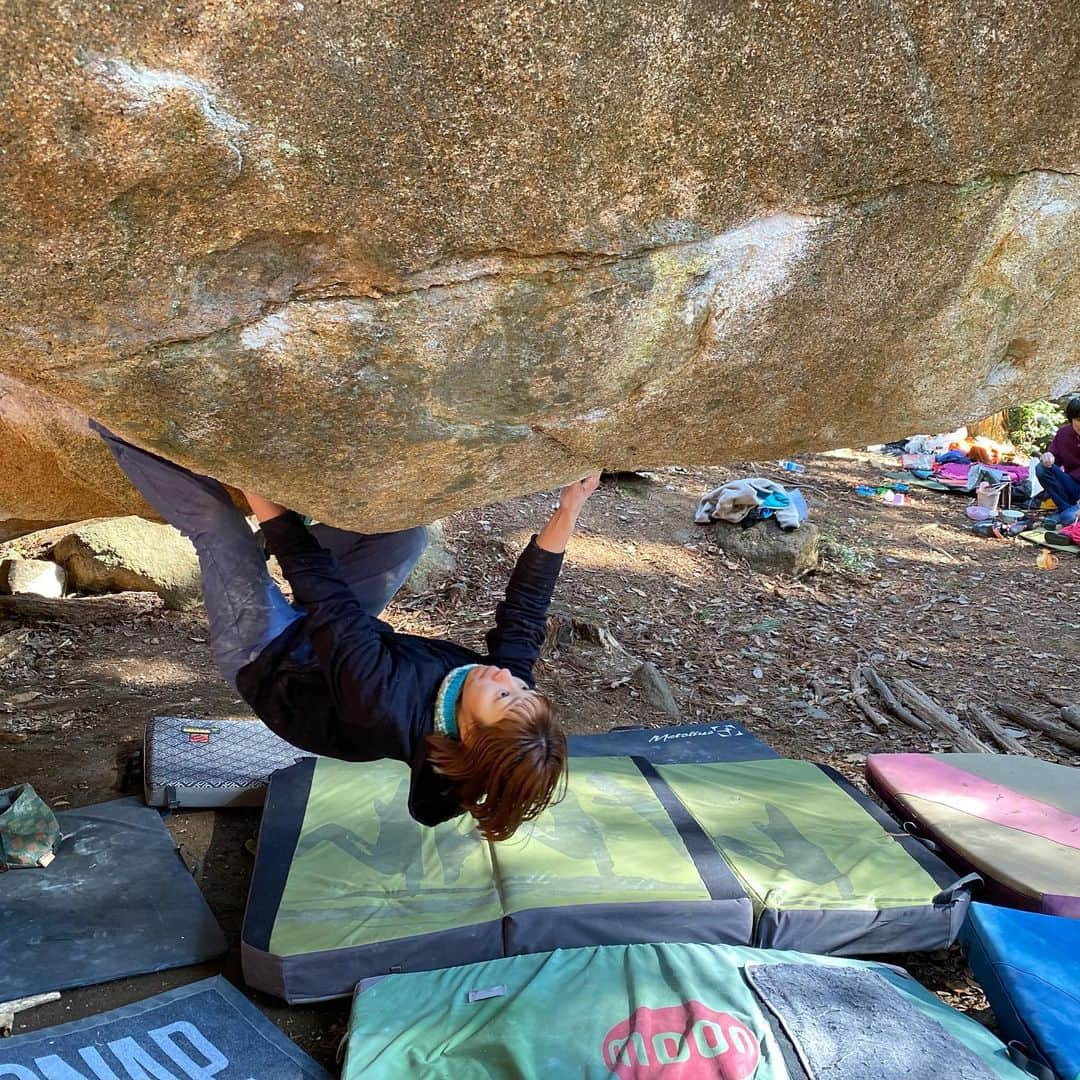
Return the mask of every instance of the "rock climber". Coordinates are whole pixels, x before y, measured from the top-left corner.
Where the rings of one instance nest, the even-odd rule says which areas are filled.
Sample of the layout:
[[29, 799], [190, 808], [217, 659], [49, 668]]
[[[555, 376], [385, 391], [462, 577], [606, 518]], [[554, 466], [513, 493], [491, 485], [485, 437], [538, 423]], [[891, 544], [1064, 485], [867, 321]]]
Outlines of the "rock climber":
[[92, 421], [122, 469], [158, 513], [192, 541], [199, 558], [213, 656], [221, 673], [277, 735], [305, 751], [350, 761], [397, 759], [410, 765], [409, 811], [417, 822], [431, 826], [468, 812], [486, 840], [504, 840], [563, 795], [567, 768], [566, 739], [549, 700], [535, 689], [532, 672], [544, 637], [546, 615], [568, 542], [584, 503], [598, 486], [599, 473], [562, 488], [557, 509], [519, 558], [486, 638], [487, 657], [447, 640], [398, 633], [377, 617], [408, 575], [427, 543], [424, 527], [381, 534], [360, 534], [320, 524], [307, 525], [300, 515], [249, 491], [244, 494], [294, 593], [291, 605], [268, 573], [265, 555], [246, 519], [220, 483], [132, 445]]
[[1046, 519], [1048, 524], [1072, 525], [1080, 514], [1080, 396], [1070, 399], [1065, 408], [1066, 423], [1058, 429], [1036, 468], [1036, 476], [1046, 493], [1056, 506], [1057, 512]]

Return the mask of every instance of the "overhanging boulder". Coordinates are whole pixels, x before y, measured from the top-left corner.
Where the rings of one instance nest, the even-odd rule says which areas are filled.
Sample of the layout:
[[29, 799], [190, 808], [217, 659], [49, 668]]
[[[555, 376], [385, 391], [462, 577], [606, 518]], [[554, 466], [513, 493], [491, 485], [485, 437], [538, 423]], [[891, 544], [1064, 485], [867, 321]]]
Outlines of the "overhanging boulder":
[[[3, 407], [29, 393], [51, 395], [156, 451], [340, 525], [392, 529], [565, 480], [589, 469], [728, 461], [871, 441], [956, 422], [1080, 383], [1075, 340], [1080, 298], [1080, 124], [1074, 51], [1080, 8], [1067, 0], [1000, 7], [983, 0], [934, 12], [836, 2], [816, 9], [620, 1], [597, 8], [512, 2], [451, 12], [443, 7], [273, 4], [265, 11], [213, 1], [190, 15], [167, 8], [85, 10], [51, 1], [23, 8], [7, 31], [10, 78], [0, 220], [0, 368], [17, 382], [0, 402], [6, 452], [25, 475], [45, 420]], [[86, 477], [83, 455], [101, 455], [86, 435], [65, 441], [56, 454], [52, 497], [0, 478], [0, 508], [10, 516], [62, 518], [63, 477]], [[115, 512], [117, 473], [94, 467], [78, 512]]]

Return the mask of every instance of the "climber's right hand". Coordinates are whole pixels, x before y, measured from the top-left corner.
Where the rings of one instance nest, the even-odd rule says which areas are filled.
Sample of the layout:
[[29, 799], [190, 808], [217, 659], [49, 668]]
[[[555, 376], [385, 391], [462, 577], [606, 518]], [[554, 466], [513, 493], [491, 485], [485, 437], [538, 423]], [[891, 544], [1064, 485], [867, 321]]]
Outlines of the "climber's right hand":
[[282, 515], [287, 512], [287, 508], [268, 500], [254, 492], [244, 490], [243, 494], [247, 500], [252, 512], [260, 523]]

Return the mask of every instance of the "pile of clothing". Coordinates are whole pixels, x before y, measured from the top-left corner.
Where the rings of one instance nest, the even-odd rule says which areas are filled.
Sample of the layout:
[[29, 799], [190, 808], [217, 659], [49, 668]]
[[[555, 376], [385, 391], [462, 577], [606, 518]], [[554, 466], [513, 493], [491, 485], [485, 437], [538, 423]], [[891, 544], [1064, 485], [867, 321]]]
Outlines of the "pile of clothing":
[[917, 479], [935, 481], [948, 488], [965, 492], [974, 492], [982, 485], [1010, 485], [1009, 502], [1027, 502], [1038, 488], [1034, 475], [1035, 461], [1026, 462], [1011, 443], [995, 441], [986, 437], [968, 437], [965, 428], [957, 431], [938, 436], [917, 436], [894, 448], [900, 457], [902, 465]]
[[935, 436], [917, 435], [903, 443], [902, 454], [940, 456], [955, 452], [968, 461], [994, 465], [1017, 461], [1020, 453], [1011, 442], [994, 440], [984, 436], [969, 437], [965, 426], [953, 432]]
[[1002, 464], [991, 466], [976, 462], [960, 461], [939, 461], [934, 464], [933, 476], [943, 483], [968, 492], [974, 491], [981, 483], [1000, 484], [1007, 483], [1011, 484], [1014, 498], [1029, 498], [1031, 491], [1030, 467], [1026, 465]]
[[783, 531], [797, 530], [808, 516], [807, 504], [799, 489], [788, 490], [782, 485], [766, 478], [754, 477], [728, 482], [714, 489], [701, 498], [695, 513], [695, 523], [702, 524], [719, 522], [747, 527], [772, 517]]

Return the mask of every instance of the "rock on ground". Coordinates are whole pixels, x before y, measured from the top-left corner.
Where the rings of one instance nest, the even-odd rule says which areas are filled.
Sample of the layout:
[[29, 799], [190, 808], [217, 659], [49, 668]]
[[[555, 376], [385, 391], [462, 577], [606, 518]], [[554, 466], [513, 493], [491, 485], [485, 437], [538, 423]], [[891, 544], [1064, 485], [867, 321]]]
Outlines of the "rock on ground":
[[652, 661], [645, 661], [633, 673], [630, 681], [641, 693], [644, 700], [652, 708], [671, 718], [679, 718], [680, 710], [667, 681]]
[[41, 560], [14, 558], [0, 560], [0, 593], [15, 595], [29, 594], [50, 598], [58, 598], [63, 596], [66, 588], [66, 573], [62, 567], [53, 562]]
[[877, 441], [992, 413], [1003, 405], [1070, 390], [1080, 381], [1075, 341], [1080, 289], [1080, 115], [1077, 111], [1080, 8], [1073, 0], [984, 0], [937, 6], [856, 3], [764, 5], [625, 0], [579, 5], [506, 0], [448, 11], [444, 5], [346, 5], [210, 0], [198, 7], [42, 3], [17, 5], [5, 28], [4, 168], [0, 177], [0, 369], [9, 378], [0, 403], [6, 470], [0, 470], [0, 509], [6, 516], [58, 519], [70, 512], [114, 513], [131, 495], [78, 424], [54, 439], [51, 417], [26, 405], [33, 394], [97, 417], [139, 444], [336, 525], [372, 530], [402, 527], [567, 480], [593, 469], [741, 460]]
[[754, 569], [768, 573], [796, 574], [817, 568], [820, 562], [820, 532], [816, 525], [807, 522], [794, 531], [783, 531], [771, 519], [746, 528], [736, 525], [716, 523], [712, 528], [712, 534], [718, 546], [729, 555], [746, 561]]
[[456, 560], [446, 543], [444, 527], [441, 521], [432, 523], [427, 526], [428, 542], [420, 558], [402, 587], [407, 593], [418, 594], [425, 593], [450, 579], [456, 569]]
[[81, 523], [56, 543], [52, 550], [52, 558], [64, 567], [71, 590], [93, 593], [129, 591], [147, 591], [157, 593], [169, 608], [181, 610], [198, 605], [201, 597], [199, 566], [192, 544], [174, 528], [131, 516]]

